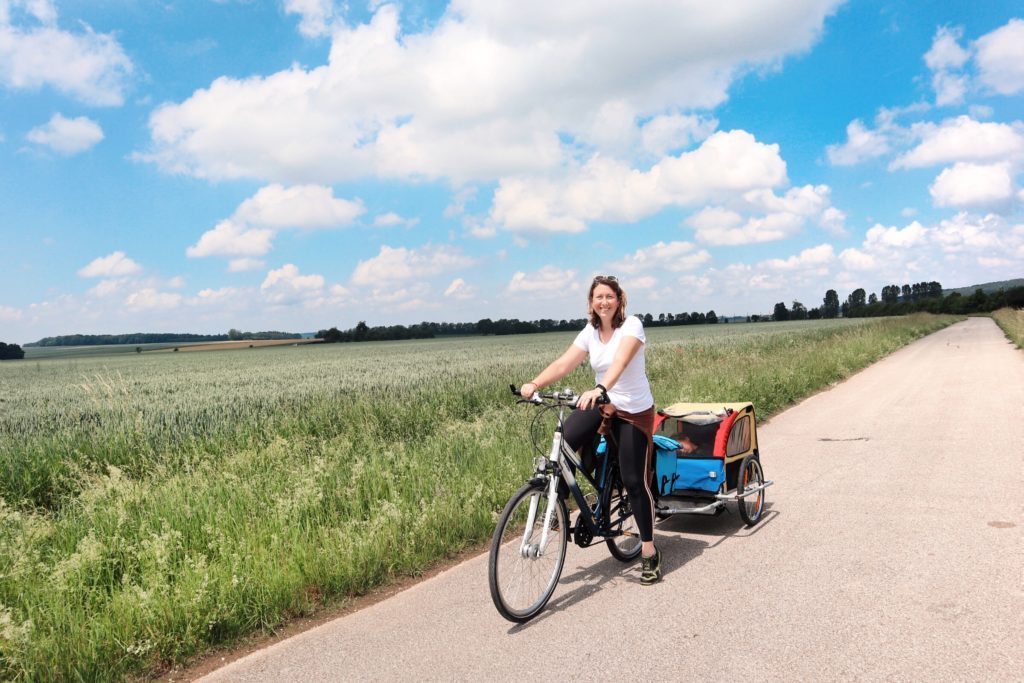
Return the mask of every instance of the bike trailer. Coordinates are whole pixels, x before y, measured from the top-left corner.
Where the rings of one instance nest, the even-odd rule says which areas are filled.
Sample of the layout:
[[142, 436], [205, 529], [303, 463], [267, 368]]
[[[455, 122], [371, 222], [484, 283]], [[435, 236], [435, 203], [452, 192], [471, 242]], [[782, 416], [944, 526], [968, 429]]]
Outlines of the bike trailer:
[[659, 496], [706, 496], [734, 489], [741, 462], [747, 455], [757, 456], [757, 441], [753, 403], [741, 403], [676, 403], [660, 411], [656, 419], [655, 444], [655, 483]]

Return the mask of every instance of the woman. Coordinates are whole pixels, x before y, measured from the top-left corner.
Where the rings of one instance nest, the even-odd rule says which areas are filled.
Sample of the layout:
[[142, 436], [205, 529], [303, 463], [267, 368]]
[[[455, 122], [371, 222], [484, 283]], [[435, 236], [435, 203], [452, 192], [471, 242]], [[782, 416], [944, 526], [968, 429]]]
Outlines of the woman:
[[521, 386], [521, 395], [528, 399], [538, 390], [563, 378], [582, 363], [588, 355], [596, 376], [596, 387], [581, 394], [576, 409], [565, 422], [562, 436], [573, 451], [591, 447], [603, 418], [597, 399], [607, 396], [614, 411], [611, 427], [619, 445], [620, 472], [628, 493], [642, 542], [641, 584], [648, 585], [657, 582], [662, 576], [661, 555], [653, 543], [654, 503], [649, 484], [651, 449], [654, 415], [654, 401], [645, 372], [644, 346], [645, 336], [642, 324], [636, 316], [626, 317], [626, 296], [615, 277], [598, 275], [593, 279], [588, 296], [588, 323], [565, 352], [532, 380]]

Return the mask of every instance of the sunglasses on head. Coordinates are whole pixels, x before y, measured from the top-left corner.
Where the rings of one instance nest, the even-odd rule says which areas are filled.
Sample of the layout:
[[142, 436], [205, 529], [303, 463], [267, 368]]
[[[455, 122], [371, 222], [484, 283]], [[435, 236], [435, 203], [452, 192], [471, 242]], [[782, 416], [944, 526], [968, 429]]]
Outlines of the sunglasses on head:
[[597, 283], [601, 281], [606, 281], [617, 282], [617, 277], [610, 275], [596, 275], [593, 280], [594, 283]]

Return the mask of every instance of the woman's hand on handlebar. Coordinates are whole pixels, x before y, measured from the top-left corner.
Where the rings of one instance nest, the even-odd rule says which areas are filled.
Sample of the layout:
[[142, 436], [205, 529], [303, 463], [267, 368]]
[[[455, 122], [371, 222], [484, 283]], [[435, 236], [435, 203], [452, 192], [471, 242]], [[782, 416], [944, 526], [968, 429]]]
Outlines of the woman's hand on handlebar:
[[604, 395], [604, 394], [600, 388], [595, 388], [584, 392], [580, 395], [576, 405], [577, 409], [588, 409], [597, 406]]
[[520, 393], [521, 397], [525, 400], [529, 400], [538, 389], [537, 385], [531, 382], [527, 382], [522, 385], [520, 389]]

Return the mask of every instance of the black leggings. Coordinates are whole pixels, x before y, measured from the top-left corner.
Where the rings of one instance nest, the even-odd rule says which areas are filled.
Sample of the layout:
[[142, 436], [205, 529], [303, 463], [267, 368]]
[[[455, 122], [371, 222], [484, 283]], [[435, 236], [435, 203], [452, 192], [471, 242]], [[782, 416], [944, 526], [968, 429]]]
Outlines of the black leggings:
[[[648, 459], [648, 437], [638, 428], [621, 420], [615, 419], [612, 428], [614, 438], [618, 444], [619, 466], [621, 477], [626, 488], [642, 541], [649, 542], [653, 540], [654, 513], [654, 501], [649, 485], [650, 463]], [[593, 448], [602, 418], [599, 408], [573, 411], [564, 422], [563, 435], [566, 442], [573, 451]]]

